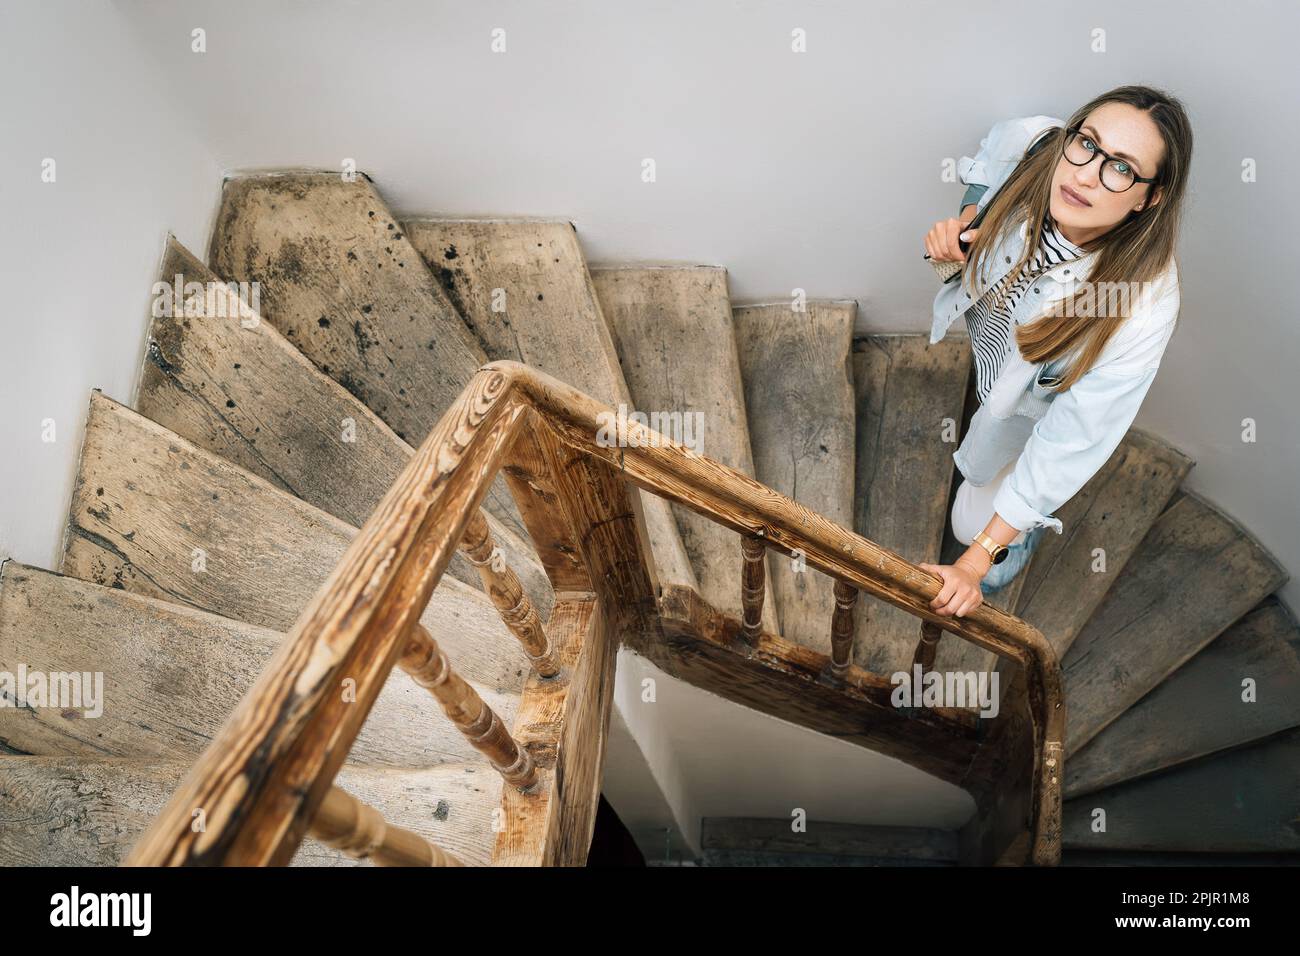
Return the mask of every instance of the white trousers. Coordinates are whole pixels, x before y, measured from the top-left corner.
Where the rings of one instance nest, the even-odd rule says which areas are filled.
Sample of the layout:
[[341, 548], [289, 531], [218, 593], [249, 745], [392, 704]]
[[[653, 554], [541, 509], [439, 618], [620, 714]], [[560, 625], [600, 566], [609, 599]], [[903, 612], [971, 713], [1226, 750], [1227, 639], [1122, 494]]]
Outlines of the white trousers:
[[[995, 513], [994, 501], [1003, 482], [1010, 476], [1017, 462], [1017, 457], [984, 486], [974, 486], [964, 479], [957, 490], [951, 514], [951, 524], [954, 536], [961, 544], [971, 545], [975, 534], [984, 530]], [[1024, 540], [1025, 532], [1021, 532], [1010, 544], [1017, 544]]]

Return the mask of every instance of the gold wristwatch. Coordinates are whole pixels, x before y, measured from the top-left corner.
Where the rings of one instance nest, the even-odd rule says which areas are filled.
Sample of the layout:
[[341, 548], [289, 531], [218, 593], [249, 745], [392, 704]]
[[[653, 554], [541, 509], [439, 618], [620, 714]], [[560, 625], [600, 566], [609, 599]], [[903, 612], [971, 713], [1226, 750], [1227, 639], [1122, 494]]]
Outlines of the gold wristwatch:
[[1004, 560], [1008, 553], [1008, 547], [998, 543], [982, 532], [977, 532], [974, 536], [973, 541], [989, 553], [993, 565], [998, 564]]

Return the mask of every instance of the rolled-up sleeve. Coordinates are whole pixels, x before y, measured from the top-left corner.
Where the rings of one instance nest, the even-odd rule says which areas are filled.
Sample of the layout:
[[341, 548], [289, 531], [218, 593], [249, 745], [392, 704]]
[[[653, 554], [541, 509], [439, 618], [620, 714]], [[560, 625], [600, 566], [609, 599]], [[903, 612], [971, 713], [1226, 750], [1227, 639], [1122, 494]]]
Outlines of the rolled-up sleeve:
[[1021, 531], [1044, 525], [1062, 533], [1062, 522], [1051, 513], [1074, 496], [1105, 463], [1127, 433], [1158, 370], [1158, 363], [1132, 372], [1100, 367], [1090, 370], [1065, 391], [1056, 396], [1042, 419], [1035, 425], [1014, 468], [995, 496], [994, 509], [1006, 522]]

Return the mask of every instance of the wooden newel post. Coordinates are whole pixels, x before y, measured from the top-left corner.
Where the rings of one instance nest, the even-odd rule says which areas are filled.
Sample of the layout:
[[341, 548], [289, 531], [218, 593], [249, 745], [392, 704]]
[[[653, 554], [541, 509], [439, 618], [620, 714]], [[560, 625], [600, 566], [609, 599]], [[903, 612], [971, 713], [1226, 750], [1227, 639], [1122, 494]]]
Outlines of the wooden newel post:
[[741, 589], [742, 617], [741, 637], [750, 646], [757, 645], [761, 631], [762, 608], [765, 596], [764, 556], [766, 548], [762, 537], [755, 535], [743, 535], [741, 539], [743, 564]]
[[468, 683], [453, 670], [441, 648], [423, 627], [417, 625], [408, 640], [399, 663], [417, 684], [431, 691], [449, 718], [475, 748], [484, 754], [507, 782], [521, 789], [526, 789], [537, 782], [536, 766], [527, 750], [519, 746], [497, 715]]
[[498, 610], [505, 624], [516, 636], [539, 675], [545, 678], [556, 677], [560, 669], [536, 609], [524, 591], [516, 574], [501, 558], [492, 538], [487, 522], [481, 510], [475, 510], [461, 540], [460, 550], [477, 570], [486, 592]]
[[831, 671], [838, 676], [842, 676], [850, 666], [855, 632], [854, 611], [859, 592], [856, 586], [837, 579], [834, 583], [835, 610], [832, 617], [831, 636]]

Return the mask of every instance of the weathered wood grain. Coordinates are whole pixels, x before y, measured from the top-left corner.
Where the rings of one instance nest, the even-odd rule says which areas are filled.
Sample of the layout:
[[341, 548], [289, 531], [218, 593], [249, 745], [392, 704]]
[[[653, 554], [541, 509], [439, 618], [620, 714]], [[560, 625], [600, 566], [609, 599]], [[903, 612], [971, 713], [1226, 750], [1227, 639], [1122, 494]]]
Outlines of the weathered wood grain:
[[[102, 715], [86, 717], [84, 708], [0, 708], [0, 741], [25, 753], [46, 756], [110, 756], [192, 761], [203, 749], [283, 641], [282, 633], [189, 608], [55, 574], [9, 561], [0, 576], [0, 670], [16, 674], [19, 664], [38, 672], [100, 672], [103, 676]], [[481, 759], [473, 746], [451, 725], [428, 692], [399, 670], [394, 672], [384, 687], [348, 758], [357, 765], [416, 767]], [[477, 684], [477, 690], [505, 722], [513, 719], [523, 678], [499, 691]], [[497, 683], [509, 676], [492, 668], [485, 676]]]
[[[1243, 617], [1106, 727], [1072, 758], [1066, 782], [1066, 799], [1234, 747], [1300, 725], [1300, 630], [1284, 605], [1272, 599]], [[1254, 701], [1244, 700], [1246, 679], [1253, 681]]]
[[501, 808], [503, 825], [494, 848], [493, 865], [524, 866], [551, 865], [584, 866], [592, 838], [612, 702], [614, 670], [618, 638], [609, 618], [595, 600], [560, 601], [551, 622], [563, 666], [562, 678], [548, 681], [533, 673], [525, 686], [513, 734], [532, 753], [539, 768], [540, 783], [529, 793], [503, 787]]
[[[635, 408], [651, 417], [651, 427], [690, 445], [695, 450], [752, 477], [754, 466], [725, 268], [710, 266], [619, 266], [593, 269], [591, 275], [603, 313], [613, 329], [615, 343]], [[689, 508], [671, 506], [703, 598], [716, 607], [732, 615], [741, 614], [741, 553], [735, 534]], [[763, 562], [765, 586], [762, 627], [772, 633], [779, 630], [766, 557]], [[655, 426], [655, 414], [669, 425]]]
[[[757, 480], [846, 528], [853, 527], [854, 455], [855, 432], [851, 345], [856, 303], [809, 301], [804, 312], [793, 311], [789, 303], [738, 306], [734, 310], [735, 332]], [[773, 589], [783, 636], [814, 649], [828, 652], [834, 601], [832, 580], [800, 561], [771, 556]]]
[[[359, 528], [415, 451], [362, 403], [317, 368], [267, 322], [251, 311], [244, 320], [234, 317], [237, 300], [214, 275], [175, 240], [169, 239], [159, 277], [164, 283], [196, 283], [220, 289], [225, 298], [204, 316], [173, 311], [154, 317], [135, 407], [140, 413], [201, 447], [234, 463], [315, 506]], [[488, 520], [506, 559], [536, 595], [546, 593], [544, 574], [529, 543], [490, 514]], [[479, 588], [479, 576], [462, 555], [456, 555], [448, 572], [462, 582]]]
[[[320, 369], [366, 405], [407, 442], [418, 446], [487, 358], [369, 180], [362, 174], [349, 183], [336, 173], [293, 172], [235, 177], [226, 181], [210, 246], [210, 267], [225, 280], [258, 283], [261, 315]], [[485, 503], [488, 511], [522, 535], [522, 522], [504, 485], [497, 482]]]
[[924, 708], [907, 712], [892, 703], [895, 686], [889, 679], [850, 665], [841, 679], [834, 676], [829, 656], [764, 632], [752, 648], [742, 639], [740, 621], [715, 610], [690, 589], [666, 588], [660, 604], [667, 643], [639, 638], [628, 640], [629, 646], [668, 674], [725, 699], [794, 724], [891, 756], [945, 780], [977, 791], [990, 785], [983, 779], [968, 779], [968, 770], [979, 749], [978, 717], [966, 708]]
[[1185, 492], [1161, 514], [1061, 661], [1071, 716], [1066, 741], [1067, 754], [1075, 752], [1191, 658], [1228, 627], [1286, 581], [1286, 572], [1246, 531], [1200, 497]]
[[[522, 219], [420, 219], [405, 223], [404, 229], [492, 360], [514, 360], [536, 368], [611, 406], [633, 405], [607, 321], [597, 297], [572, 223], [566, 220]], [[660, 582], [695, 586], [695, 576], [667, 502], [635, 490], [641, 501]]]
[[451, 867], [463, 866], [462, 862], [453, 855], [412, 831], [399, 827], [386, 820], [381, 812], [338, 787], [330, 787], [311, 822], [311, 837], [356, 859], [373, 861], [378, 866]]
[[[130, 849], [151, 822], [184, 775], [188, 765], [181, 762], [95, 757], [0, 757], [0, 859], [13, 866], [121, 866]], [[338, 776], [338, 784], [360, 799], [385, 809], [386, 818], [441, 846], [469, 865], [488, 865], [494, 837], [493, 818], [501, 787], [500, 777], [484, 764], [450, 764], [430, 768], [401, 770], [345, 767]], [[359, 864], [341, 853], [311, 840], [304, 842], [291, 862], [296, 866], [346, 866]]]
[[[96, 392], [91, 401], [78, 478], [73, 495], [61, 571], [85, 580], [211, 611], [235, 619], [286, 632], [338, 563], [357, 530], [191, 444]], [[517, 693], [528, 663], [485, 594], [444, 576], [420, 621], [442, 642], [459, 669], [491, 691]]]
[[[430, 599], [505, 453], [516, 437], [524, 407], [512, 393], [507, 376], [486, 369], [475, 375], [464, 394], [449, 408], [301, 614], [275, 656], [240, 702], [130, 855], [131, 865], [279, 865], [294, 854], [402, 649], [402, 644]], [[212, 818], [206, 831], [197, 835], [189, 825], [191, 807], [210, 808]], [[352, 694], [338, 694], [339, 687], [351, 684]]]
[[[1064, 805], [1064, 838], [1067, 848], [1082, 850], [1140, 850], [1215, 853], [1300, 851], [1300, 833], [1296, 823], [1300, 810], [1300, 728], [1294, 728], [1249, 746], [1212, 755], [1162, 772], [1070, 800]], [[1105, 810], [1106, 832], [1093, 832], [1094, 810]]]
[[[853, 375], [856, 409], [855, 531], [915, 562], [939, 563], [956, 450], [971, 359], [968, 340], [957, 336], [931, 345], [927, 335], [882, 335], [856, 338], [853, 343]], [[854, 661], [874, 672], [886, 674], [910, 668], [919, 633], [916, 618], [886, 604], [868, 600], [858, 607]]]

